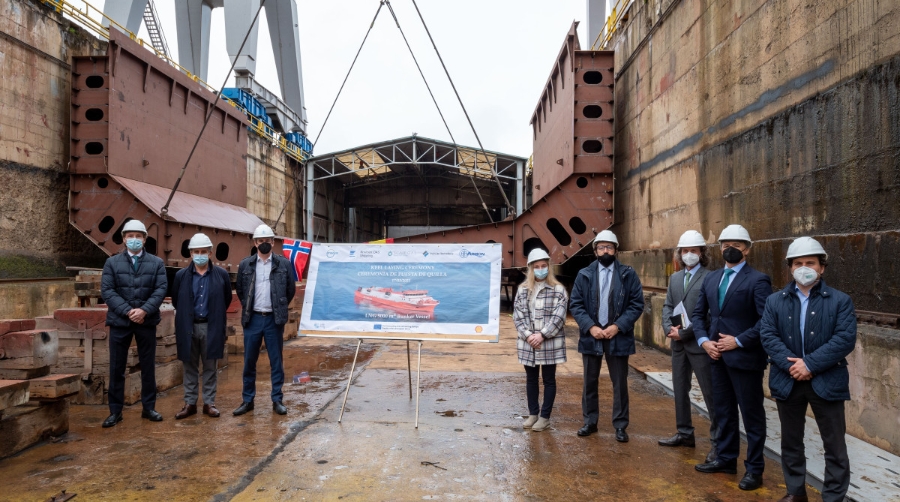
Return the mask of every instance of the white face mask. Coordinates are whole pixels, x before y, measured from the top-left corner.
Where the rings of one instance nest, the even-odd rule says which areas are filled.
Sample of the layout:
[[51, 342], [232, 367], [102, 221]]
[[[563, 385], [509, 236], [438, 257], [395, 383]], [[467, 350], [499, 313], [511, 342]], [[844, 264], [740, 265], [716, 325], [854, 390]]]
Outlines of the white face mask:
[[819, 277], [818, 273], [814, 270], [808, 267], [803, 266], [794, 270], [792, 275], [796, 283], [801, 286], [807, 287], [815, 283]]
[[687, 266], [687, 267], [692, 268], [700, 261], [700, 256], [695, 253], [685, 253], [681, 255], [682, 259]]

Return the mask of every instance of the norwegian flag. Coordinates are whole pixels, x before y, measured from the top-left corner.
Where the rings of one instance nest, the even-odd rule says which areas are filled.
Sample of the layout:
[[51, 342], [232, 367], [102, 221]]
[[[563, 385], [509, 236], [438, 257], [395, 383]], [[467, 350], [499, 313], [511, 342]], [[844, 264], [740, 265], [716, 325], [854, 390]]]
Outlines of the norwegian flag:
[[312, 243], [304, 241], [300, 241], [288, 239], [284, 239], [282, 248], [284, 255], [292, 264], [294, 268], [294, 275], [295, 281], [300, 281], [303, 276], [304, 268], [305, 270], [311, 251]]

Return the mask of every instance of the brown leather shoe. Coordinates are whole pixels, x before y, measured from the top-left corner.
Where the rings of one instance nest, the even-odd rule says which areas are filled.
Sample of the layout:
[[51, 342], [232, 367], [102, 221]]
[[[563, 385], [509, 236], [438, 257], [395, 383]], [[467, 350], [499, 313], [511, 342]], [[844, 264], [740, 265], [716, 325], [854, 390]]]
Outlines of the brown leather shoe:
[[204, 404], [203, 407], [203, 412], [204, 414], [217, 419], [220, 415], [220, 413], [214, 405]]
[[808, 502], [808, 495], [794, 495], [788, 494], [779, 500], [779, 502]]
[[175, 419], [178, 420], [186, 418], [193, 415], [197, 413], [197, 405], [192, 405], [185, 403], [182, 409], [175, 415]]

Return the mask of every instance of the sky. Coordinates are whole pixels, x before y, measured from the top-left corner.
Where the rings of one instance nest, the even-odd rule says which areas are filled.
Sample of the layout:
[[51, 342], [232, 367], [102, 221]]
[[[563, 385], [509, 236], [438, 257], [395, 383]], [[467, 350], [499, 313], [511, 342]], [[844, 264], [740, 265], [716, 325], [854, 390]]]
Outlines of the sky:
[[[324, 130], [323, 121], [379, 4], [378, 0], [298, 0], [302, 69], [310, 140], [314, 140], [322, 133], [315, 148], [316, 155], [416, 134], [436, 139], [451, 140], [386, 6], [381, 12]], [[572, 21], [578, 19], [580, 43], [585, 48], [586, 0], [416, 0], [485, 149], [526, 157], [532, 153], [530, 118]], [[391, 4], [458, 144], [478, 145], [410, 0], [394, 0]], [[208, 83], [219, 89], [231, 64], [225, 46], [223, 9], [214, 9], [212, 16]], [[260, 17], [256, 79], [271, 91], [280, 93], [264, 8]], [[178, 59], [174, 0], [155, 0], [160, 20], [173, 56]], [[143, 26], [140, 36], [148, 40]], [[227, 86], [234, 86], [232, 76]]]

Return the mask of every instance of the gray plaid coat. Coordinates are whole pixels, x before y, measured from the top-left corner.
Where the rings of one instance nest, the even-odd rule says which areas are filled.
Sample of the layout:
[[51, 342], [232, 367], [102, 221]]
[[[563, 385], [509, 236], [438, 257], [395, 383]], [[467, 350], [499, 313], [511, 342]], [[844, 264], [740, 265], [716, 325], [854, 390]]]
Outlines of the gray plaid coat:
[[[534, 301], [534, 319], [532, 318], [528, 291], [524, 286], [520, 287], [515, 298], [513, 319], [517, 332], [517, 354], [520, 363], [527, 366], [558, 364], [566, 362], [566, 351], [564, 327], [568, 302], [568, 296], [563, 286], [559, 285], [554, 288], [548, 287], [539, 290]], [[527, 336], [536, 331], [540, 331], [545, 339], [539, 348], [535, 349], [526, 342]]]

